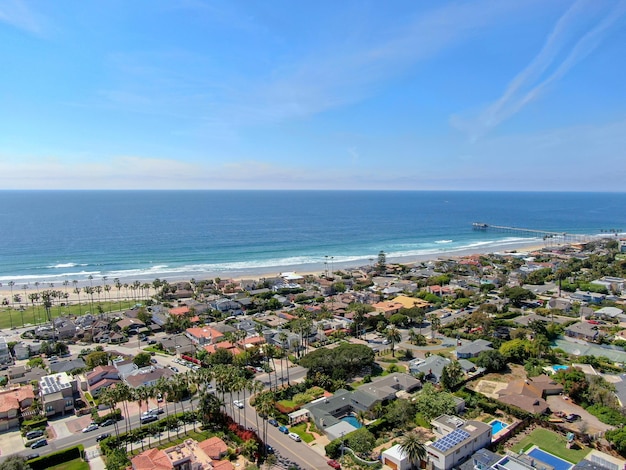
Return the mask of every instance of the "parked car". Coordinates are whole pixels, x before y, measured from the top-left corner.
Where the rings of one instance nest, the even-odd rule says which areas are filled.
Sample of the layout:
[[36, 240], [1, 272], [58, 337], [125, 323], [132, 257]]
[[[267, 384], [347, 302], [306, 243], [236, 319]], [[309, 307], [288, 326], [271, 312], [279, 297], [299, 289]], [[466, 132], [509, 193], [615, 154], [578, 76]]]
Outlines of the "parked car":
[[157, 343], [157, 341], [153, 339], [150, 339], [148, 342], [149, 345], [153, 345]]
[[234, 400], [233, 403], [237, 408], [242, 409], [245, 407], [244, 403], [240, 400]]
[[100, 424], [100, 427], [106, 427], [115, 424], [115, 420], [113, 419], [108, 419], [104, 421]]
[[34, 449], [42, 447], [47, 445], [48, 444], [46, 439], [41, 439], [35, 442], [31, 445], [31, 449]]
[[161, 408], [152, 408], [148, 410], [149, 415], [150, 414], [163, 414], [164, 412], [165, 411]]
[[97, 429], [98, 429], [99, 426], [97, 424], [93, 423], [87, 426], [88, 427], [83, 428], [82, 432], [85, 433], [93, 431]]
[[581, 416], [577, 414], [570, 414], [565, 417], [565, 420], [570, 423], [574, 422], [582, 418], [581, 417]]
[[279, 425], [279, 424], [276, 419], [272, 418], [271, 417], [268, 421], [268, 423], [275, 427], [278, 427]]
[[330, 466], [335, 469], [339, 470], [341, 469], [341, 465], [335, 460], [328, 460], [327, 463]]
[[297, 442], [300, 442], [301, 440], [300, 436], [298, 434], [291, 432], [288, 435], [291, 439]]
[[287, 427], [283, 425], [277, 428], [281, 432], [285, 434], [289, 434], [289, 431]]
[[274, 448], [268, 444], [266, 444], [266, 453], [269, 454], [274, 454], [275, 452]]
[[28, 455], [25, 458], [27, 461], [30, 460], [40, 457], [38, 453], [33, 453]]
[[179, 371], [176, 367], [172, 366], [170, 366], [170, 368], [173, 372], [178, 373]]
[[97, 442], [99, 442], [111, 436], [111, 434], [109, 433], [102, 433], [104, 434], [100, 434], [96, 439]]
[[44, 435], [44, 431], [40, 430], [35, 430], [27, 432], [25, 436], [27, 440], [30, 440], [38, 438], [43, 436]]
[[153, 422], [158, 420], [158, 417], [155, 415], [150, 415], [146, 416], [142, 416], [140, 420], [141, 425]]

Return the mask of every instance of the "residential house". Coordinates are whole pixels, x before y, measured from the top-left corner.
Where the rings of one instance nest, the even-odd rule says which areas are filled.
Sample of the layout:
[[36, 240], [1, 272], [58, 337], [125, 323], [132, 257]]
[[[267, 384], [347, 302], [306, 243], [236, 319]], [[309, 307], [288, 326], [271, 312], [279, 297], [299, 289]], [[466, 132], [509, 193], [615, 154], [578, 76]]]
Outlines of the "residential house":
[[400, 444], [396, 444], [390, 448], [383, 451], [381, 455], [381, 460], [382, 464], [395, 470], [409, 470], [413, 467], [406, 452], [402, 449]]
[[422, 374], [424, 375], [423, 379], [435, 384], [439, 383], [444, 368], [451, 363], [450, 359], [442, 357], [438, 355], [432, 355], [424, 359], [415, 359], [409, 363], [409, 369], [412, 375]]
[[443, 438], [444, 436], [449, 434], [453, 431], [461, 427], [465, 424], [465, 420], [464, 420], [457, 416], [447, 415], [442, 415], [430, 421], [433, 427], [432, 430], [437, 437], [438, 438]]
[[97, 397], [101, 390], [115, 385], [121, 382], [118, 370], [115, 366], [98, 366], [86, 375], [88, 390], [92, 396]]
[[530, 412], [539, 415], [549, 412], [549, 407], [545, 399], [547, 395], [556, 395], [562, 393], [563, 387], [545, 374], [535, 377], [522, 380], [515, 380], [508, 383], [507, 387], [499, 392], [498, 401], [505, 403]]
[[63, 415], [74, 412], [74, 397], [78, 394], [77, 379], [71, 377], [66, 373], [59, 373], [42, 377], [39, 382], [39, 389], [44, 412], [48, 417], [58, 414]]
[[224, 340], [224, 336], [221, 332], [216, 329], [209, 326], [202, 327], [198, 327], [188, 328], [185, 333], [185, 334], [195, 345], [202, 346], [210, 344], [215, 344]]
[[[234, 470], [234, 466], [228, 460], [218, 460], [226, 455], [227, 448], [225, 443], [218, 438], [215, 437], [199, 443], [192, 439], [187, 439], [177, 445], [164, 449], [149, 449], [131, 459], [131, 466], [132, 470]], [[214, 442], [217, 439], [221, 444]]]
[[57, 373], [64, 372], [71, 373], [72, 371], [79, 370], [86, 368], [86, 364], [82, 358], [72, 359], [73, 360], [60, 361], [54, 362], [49, 364], [49, 369], [51, 373]]
[[400, 309], [404, 308], [404, 305], [402, 303], [393, 301], [381, 301], [372, 305], [376, 312], [382, 313], [386, 318], [394, 314], [399, 312]]
[[467, 359], [477, 357], [481, 353], [485, 351], [493, 350], [493, 346], [492, 342], [483, 339], [479, 339], [460, 346], [455, 350], [456, 356], [459, 359]]
[[21, 385], [30, 383], [34, 381], [38, 381], [49, 373], [45, 369], [38, 367], [34, 367], [22, 375], [14, 378], [10, 379], [10, 383], [14, 385], [17, 384]]
[[428, 460], [434, 470], [449, 470], [457, 466], [478, 450], [486, 447], [491, 444], [491, 433], [492, 429], [490, 425], [479, 421], [470, 420], [443, 437], [425, 446]]
[[19, 422], [22, 415], [22, 411], [31, 406], [35, 397], [32, 385], [27, 385], [21, 387], [13, 388], [0, 392], [0, 432], [8, 431], [10, 429], [19, 426]]
[[429, 310], [432, 308], [432, 303], [428, 302], [423, 299], [415, 297], [409, 297], [404, 295], [400, 295], [392, 299], [393, 302], [402, 304], [403, 308], [407, 309], [416, 308], [414, 307]]
[[563, 333], [568, 336], [573, 338], [582, 339], [589, 342], [599, 342], [601, 338], [606, 335], [599, 328], [598, 326], [587, 322], [578, 322], [573, 324], [566, 327]]
[[13, 363], [13, 359], [5, 337], [0, 337], [0, 364], [11, 364]]
[[125, 382], [132, 388], [137, 388], [143, 386], [151, 386], [156, 384], [161, 378], [165, 379], [169, 379], [175, 375], [170, 369], [164, 368], [159, 368], [152, 366], [136, 369], [135, 371], [124, 378]]

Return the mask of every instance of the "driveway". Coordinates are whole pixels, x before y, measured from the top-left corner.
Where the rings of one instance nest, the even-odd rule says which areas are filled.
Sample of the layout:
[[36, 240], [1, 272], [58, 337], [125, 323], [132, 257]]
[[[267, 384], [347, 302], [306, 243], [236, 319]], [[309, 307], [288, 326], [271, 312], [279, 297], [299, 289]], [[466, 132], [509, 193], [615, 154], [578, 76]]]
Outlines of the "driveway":
[[560, 395], [547, 396], [547, 401], [551, 411], [554, 412], [560, 411], [567, 414], [577, 414], [581, 416], [581, 420], [571, 423], [564, 422], [562, 425], [564, 428], [586, 433], [591, 435], [613, 429], [614, 427], [601, 422], [598, 418], [590, 414], [583, 408]]

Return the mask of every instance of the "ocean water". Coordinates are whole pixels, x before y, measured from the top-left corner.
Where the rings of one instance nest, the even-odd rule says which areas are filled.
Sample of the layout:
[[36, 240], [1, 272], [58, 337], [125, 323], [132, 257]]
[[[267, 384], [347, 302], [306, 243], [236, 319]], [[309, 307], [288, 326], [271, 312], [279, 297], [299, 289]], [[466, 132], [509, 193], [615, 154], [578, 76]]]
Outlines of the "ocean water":
[[288, 271], [302, 271], [370, 264], [382, 249], [392, 261], [471, 250], [504, 250], [529, 237], [518, 233], [473, 230], [471, 223], [477, 222], [576, 234], [598, 235], [608, 230], [626, 230], [626, 193], [577, 193], [366, 191], [0, 191], [0, 283], [12, 281], [21, 286], [32, 283], [60, 283], [66, 280], [84, 282], [89, 278], [150, 281], [156, 278], [171, 280]]

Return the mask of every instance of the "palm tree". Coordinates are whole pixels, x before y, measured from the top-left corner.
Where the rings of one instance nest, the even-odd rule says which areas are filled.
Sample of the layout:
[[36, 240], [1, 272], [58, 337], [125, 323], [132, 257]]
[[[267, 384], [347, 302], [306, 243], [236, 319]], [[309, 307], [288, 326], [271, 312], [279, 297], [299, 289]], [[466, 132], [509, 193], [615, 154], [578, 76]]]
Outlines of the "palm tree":
[[429, 315], [429, 320], [431, 324], [431, 339], [435, 340], [436, 333], [438, 330], [441, 324], [441, 320], [440, 319], [435, 313]]
[[82, 311], [80, 298], [80, 294], [81, 290], [79, 287], [75, 287], [74, 289], [74, 293], [77, 294], [78, 298], [79, 314], [80, 315], [82, 315]]
[[426, 450], [418, 433], [414, 431], [410, 431], [404, 434], [400, 440], [400, 450], [407, 456], [412, 468], [417, 466], [419, 469], [419, 464], [426, 456]]
[[[15, 284], [15, 282], [13, 281], [9, 281], [8, 284], [10, 288], [10, 297], [12, 303], [13, 301], [13, 288]], [[11, 307], [13, 307], [13, 304], [11, 304]]]
[[114, 279], [115, 287], [117, 288], [118, 292], [118, 298], [119, 310], [121, 310], [121, 304], [120, 293], [122, 285], [118, 277]]
[[402, 339], [400, 331], [394, 326], [392, 326], [386, 329], [385, 335], [385, 339], [390, 342], [392, 353], [392, 357], [395, 357], [395, 344], [400, 342]]
[[33, 310], [33, 323], [36, 324], [37, 324], [37, 322], [35, 316], [36, 309], [35, 304], [35, 302], [39, 300], [39, 294], [37, 293], [30, 293], [28, 296], [28, 297], [31, 302]]

